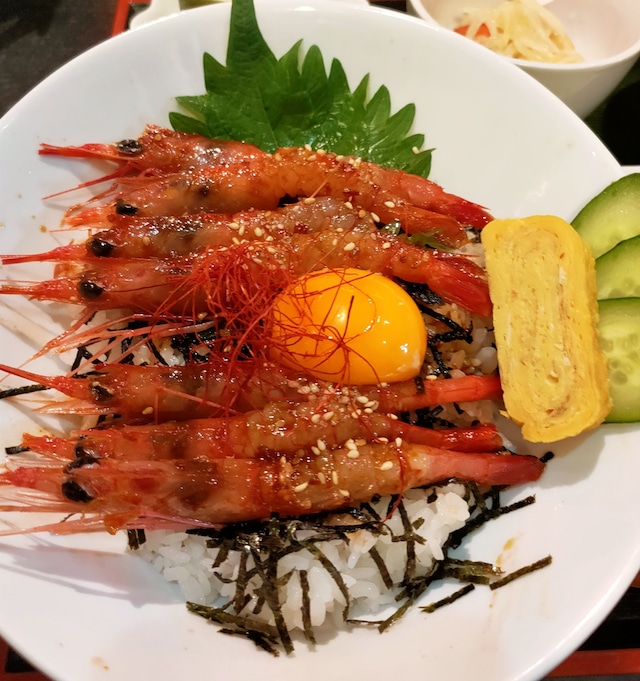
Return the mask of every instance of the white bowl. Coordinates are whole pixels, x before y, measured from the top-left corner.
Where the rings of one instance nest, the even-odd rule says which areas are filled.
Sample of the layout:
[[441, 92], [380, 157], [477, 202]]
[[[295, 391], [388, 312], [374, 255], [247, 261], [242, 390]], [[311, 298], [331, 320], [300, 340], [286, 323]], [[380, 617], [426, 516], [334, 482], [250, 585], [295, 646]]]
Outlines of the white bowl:
[[[384, 677], [488, 681], [535, 681], [548, 673], [587, 638], [618, 601], [640, 567], [640, 524], [629, 519], [639, 518], [640, 431], [633, 425], [604, 427], [575, 442], [559, 443], [540, 483], [512, 490], [505, 502], [535, 494], [536, 504], [492, 521], [471, 536], [464, 549], [472, 559], [496, 561], [508, 572], [551, 554], [553, 565], [495, 591], [480, 587], [451, 606], [428, 615], [416, 607], [385, 634], [362, 628], [326, 637], [314, 652], [301, 643], [291, 659], [273, 658], [240, 638], [220, 636], [211, 624], [187, 612], [182, 597], [145, 563], [125, 553], [122, 535], [0, 537], [0, 634], [55, 681], [141, 681], [195, 681], [205, 675], [230, 681], [286, 681]], [[326, 60], [339, 59], [353, 88], [368, 73], [372, 90], [388, 85], [393, 111], [415, 102], [414, 132], [425, 133], [425, 148], [435, 148], [431, 177], [451, 191], [486, 205], [498, 217], [550, 212], [571, 219], [585, 202], [620, 174], [619, 165], [590, 130], [540, 84], [483, 47], [398, 12], [326, 0], [257, 1], [258, 19], [268, 44], [279, 57], [302, 39], [304, 51], [318, 44]], [[41, 198], [104, 173], [104, 168], [73, 160], [38, 158], [39, 143], [79, 144], [137, 137], [146, 123], [168, 125], [168, 112], [177, 110], [176, 96], [203, 93], [202, 52], [225, 62], [230, 6], [222, 4], [177, 14], [105, 42], [64, 66], [29, 94], [0, 120], [0, 253], [41, 252], [76, 235], [42, 228], [58, 226], [64, 205], [86, 199], [87, 190], [43, 202]], [[19, 366], [61, 329], [47, 306], [16, 298], [1, 301], [0, 344], [4, 360]], [[0, 401], [0, 447], [16, 444], [22, 432], [50, 426], [8, 400]], [[59, 359], [47, 358], [33, 369], [49, 374], [61, 373]], [[422, 606], [445, 595], [447, 588], [424, 594]], [[36, 279], [46, 265], [34, 264]], [[612, 490], [611, 504], [603, 495]]]
[[[559, 19], [585, 61], [577, 64], [547, 64], [519, 59], [506, 58], [534, 77], [554, 93], [582, 118], [592, 112], [616, 87], [631, 68], [640, 53], [640, 2], [636, 0], [554, 0], [542, 3]], [[458, 20], [464, 10], [471, 7], [483, 8], [497, 6], [503, 0], [407, 0], [408, 12], [433, 24], [452, 29], [458, 24]]]

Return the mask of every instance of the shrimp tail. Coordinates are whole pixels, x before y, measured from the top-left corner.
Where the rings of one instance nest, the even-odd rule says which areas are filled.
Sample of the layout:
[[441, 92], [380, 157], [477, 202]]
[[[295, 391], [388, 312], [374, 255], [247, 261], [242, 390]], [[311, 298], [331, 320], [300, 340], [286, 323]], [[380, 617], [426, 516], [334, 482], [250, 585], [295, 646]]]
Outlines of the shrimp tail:
[[482, 206], [456, 195], [445, 191], [437, 184], [419, 176], [403, 173], [399, 177], [402, 194], [413, 204], [454, 218], [461, 225], [468, 226], [480, 229], [491, 221], [492, 217]]
[[492, 424], [483, 424], [467, 428], [448, 428], [438, 429], [426, 428], [404, 423], [396, 420], [397, 435], [407, 441], [416, 444], [423, 444], [442, 449], [463, 452], [493, 452], [504, 448], [504, 442], [497, 428]]
[[433, 380], [414, 380], [393, 384], [387, 387], [363, 387], [359, 390], [371, 399], [378, 401], [380, 410], [397, 413], [433, 407], [438, 405], [483, 400], [499, 400], [502, 396], [502, 389], [499, 376], [495, 375], [468, 375], [456, 378]]

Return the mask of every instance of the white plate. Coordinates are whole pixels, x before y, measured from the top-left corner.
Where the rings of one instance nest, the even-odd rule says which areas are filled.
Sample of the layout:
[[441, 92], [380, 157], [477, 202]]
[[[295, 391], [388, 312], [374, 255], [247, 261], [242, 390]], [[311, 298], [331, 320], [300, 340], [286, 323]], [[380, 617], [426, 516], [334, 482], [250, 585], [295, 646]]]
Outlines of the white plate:
[[[248, 642], [219, 635], [213, 626], [187, 612], [179, 596], [144, 563], [123, 553], [125, 538], [97, 535], [68, 538], [24, 537], [0, 540], [0, 633], [43, 671], [59, 681], [93, 681], [109, 678], [125, 681], [211, 678], [320, 681], [353, 678], [475, 679], [479, 681], [521, 681], [540, 678], [569, 654], [602, 622], [640, 567], [639, 433], [636, 428], [606, 427], [575, 442], [562, 444], [539, 485], [513, 492], [515, 497], [536, 492], [537, 504], [484, 527], [467, 546], [471, 557], [500, 562], [508, 571], [552, 553], [554, 565], [495, 592], [483, 588], [428, 617], [416, 609], [385, 635], [362, 629], [340, 634], [314, 652], [300, 645], [294, 657], [276, 659], [255, 650]], [[391, 11], [311, 0], [292, 4], [273, 0], [257, 4], [259, 21], [270, 46], [281, 55], [299, 38], [342, 60], [353, 85], [370, 71], [373, 87], [388, 84], [395, 109], [411, 101], [417, 104], [416, 130], [426, 133], [426, 146], [435, 148], [432, 178], [452, 190], [489, 207], [498, 217], [549, 211], [570, 219], [584, 202], [621, 173], [615, 161], [581, 121], [533, 79], [472, 42]], [[71, 235], [42, 232], [41, 225], [58, 225], [60, 205], [40, 198], [96, 174], [96, 169], [80, 162], [37, 158], [38, 143], [68, 144], [136, 137], [147, 122], [166, 124], [176, 95], [202, 92], [201, 59], [205, 50], [224, 60], [229, 8], [228, 4], [189, 11], [101, 44], [52, 75], [0, 121], [0, 253], [43, 250]], [[2, 361], [19, 365], [57, 330], [45, 307], [16, 299], [0, 300]], [[2, 447], [16, 443], [19, 431], [38, 428], [27, 411], [3, 402], [0, 406]], [[43, 361], [36, 368], [60, 372], [60, 363]]]

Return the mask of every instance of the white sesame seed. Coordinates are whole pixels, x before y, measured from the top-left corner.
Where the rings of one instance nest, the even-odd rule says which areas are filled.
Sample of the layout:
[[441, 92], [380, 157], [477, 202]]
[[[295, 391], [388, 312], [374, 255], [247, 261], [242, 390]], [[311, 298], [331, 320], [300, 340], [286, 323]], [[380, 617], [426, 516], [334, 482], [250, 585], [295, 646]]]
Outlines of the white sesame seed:
[[239, 236], [243, 236], [245, 232], [245, 227], [244, 225], [240, 225], [238, 231]]
[[335, 237], [332, 241], [332, 246], [336, 246], [338, 243], [338, 239], [336, 238]]
[[349, 497], [350, 495], [349, 491], [348, 490], [340, 489], [339, 491], [341, 495], [345, 497]]
[[376, 214], [377, 213], [371, 212], [371, 218], [372, 218], [374, 222], [379, 222], [381, 221], [379, 216]]
[[317, 424], [321, 420], [322, 416], [320, 413], [316, 413], [312, 415], [311, 420], [312, 423]]
[[304, 145], [305, 150], [310, 151], [308, 152], [312, 151], [312, 149], [311, 145], [307, 143], [307, 144]]
[[153, 413], [154, 412], [154, 408], [151, 406], [147, 407], [142, 411], [143, 416], [144, 415], [149, 415]]
[[365, 414], [371, 414], [373, 413], [373, 409], [367, 407], [363, 410]]
[[339, 480], [338, 474], [334, 469], [331, 474], [331, 478], [334, 485], [337, 485]]
[[322, 439], [318, 439], [317, 442], [317, 449], [318, 447], [319, 452], [326, 451], [326, 447], [327, 448], [326, 444]]
[[351, 459], [355, 459], [359, 458], [360, 454], [358, 450], [356, 449], [352, 449], [347, 452], [347, 457]]
[[304, 204], [309, 205], [315, 203], [316, 200], [315, 197], [306, 197], [303, 201]]
[[353, 439], [350, 439], [345, 442], [345, 447], [350, 450], [354, 450], [357, 449], [357, 445]]
[[357, 402], [358, 402], [362, 404], [366, 404], [370, 401], [368, 397], [364, 395], [360, 395], [356, 398]]
[[361, 218], [364, 218], [366, 215], [366, 211], [362, 209], [358, 212], [358, 216]]
[[150, 237], [145, 235], [146, 236], [143, 236], [142, 240], [145, 246], [146, 244], [147, 246], [151, 244], [151, 240]]
[[317, 475], [317, 477], [319, 481], [321, 484], [325, 484], [326, 482], [326, 477], [324, 473], [322, 472], [318, 472]]
[[393, 420], [398, 420], [398, 416], [396, 414], [390, 413], [389, 412], [388, 417]]
[[389, 442], [388, 438], [381, 436], [377, 438], [376, 441], [381, 444], [386, 444]]
[[356, 248], [356, 244], [353, 242], [349, 242], [343, 247], [343, 251], [350, 252], [348, 251], [352, 251]]
[[322, 417], [325, 421], [329, 421], [334, 415], [334, 411], [328, 411], [322, 415]]
[[228, 224], [229, 228], [233, 230], [238, 230], [240, 226], [238, 222], [233, 221]]
[[366, 407], [371, 409], [374, 410], [378, 408], [379, 404], [379, 402], [375, 400], [369, 400], [365, 405]]
[[349, 209], [351, 210], [353, 209], [353, 205], [350, 201], [346, 201], [348, 202], [345, 202], [345, 206]]
[[308, 482], [304, 482], [300, 484], [299, 484], [295, 487], [293, 489], [294, 492], [298, 493], [303, 491], [307, 488], [309, 483]]
[[254, 232], [255, 236], [259, 238], [263, 236], [264, 235], [264, 231], [263, 229], [259, 227], [255, 227]]
[[392, 201], [385, 201], [384, 204], [387, 208], [391, 209], [395, 208], [395, 203]]
[[402, 438], [398, 437], [396, 437], [394, 442], [395, 442], [396, 447], [401, 447], [403, 443], [403, 442]]
[[315, 446], [311, 446], [311, 450], [316, 456], [320, 455], [320, 450], [319, 448]]
[[240, 244], [240, 240], [235, 236], [233, 236], [232, 239], [232, 243], [236, 245], [238, 245]]
[[382, 244], [382, 249], [386, 250], [387, 249], [391, 248], [391, 243], [387, 241]]
[[419, 155], [420, 151], [418, 147], [414, 146], [412, 148], [412, 152], [417, 155], [418, 153]]
[[393, 464], [392, 461], [387, 460], [387, 461], [380, 465], [379, 470], [384, 471], [385, 471], [389, 470], [393, 468]]
[[357, 446], [362, 446], [366, 445], [367, 441], [363, 438], [360, 438], [355, 441], [355, 442]]

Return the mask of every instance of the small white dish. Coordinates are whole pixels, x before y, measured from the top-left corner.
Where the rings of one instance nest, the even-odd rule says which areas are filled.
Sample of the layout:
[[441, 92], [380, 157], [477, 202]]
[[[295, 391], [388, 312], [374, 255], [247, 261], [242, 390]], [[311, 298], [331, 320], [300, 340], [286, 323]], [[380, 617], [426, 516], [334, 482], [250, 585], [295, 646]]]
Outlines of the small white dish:
[[[576, 113], [583, 118], [593, 111], [617, 86], [634, 64], [640, 53], [640, 2], [633, 0], [549, 0], [541, 3], [560, 20], [579, 53], [584, 57], [584, 62], [573, 64], [547, 64], [505, 57], [542, 83], [562, 100]], [[503, 0], [407, 0], [408, 12], [430, 23], [450, 29], [456, 28], [465, 8], [489, 8], [499, 5]]]

